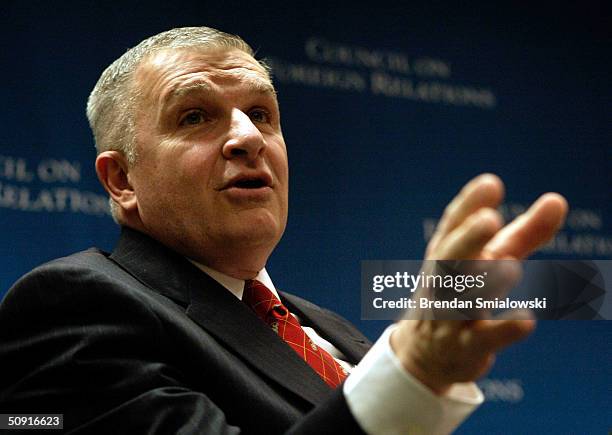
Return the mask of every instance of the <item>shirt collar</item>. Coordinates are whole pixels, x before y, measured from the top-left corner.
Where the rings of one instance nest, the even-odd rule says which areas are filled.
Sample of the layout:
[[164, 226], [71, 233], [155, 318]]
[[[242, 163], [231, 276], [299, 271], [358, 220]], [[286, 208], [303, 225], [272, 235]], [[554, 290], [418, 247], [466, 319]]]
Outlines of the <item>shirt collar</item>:
[[[193, 264], [216, 281], [222, 286], [232, 293], [236, 297], [241, 300], [244, 290], [245, 280], [238, 279], [227, 275], [199, 263], [190, 259], [187, 259]], [[280, 298], [276, 290], [272, 281], [265, 268], [260, 270], [254, 279], [258, 280], [263, 284], [280, 300]]]

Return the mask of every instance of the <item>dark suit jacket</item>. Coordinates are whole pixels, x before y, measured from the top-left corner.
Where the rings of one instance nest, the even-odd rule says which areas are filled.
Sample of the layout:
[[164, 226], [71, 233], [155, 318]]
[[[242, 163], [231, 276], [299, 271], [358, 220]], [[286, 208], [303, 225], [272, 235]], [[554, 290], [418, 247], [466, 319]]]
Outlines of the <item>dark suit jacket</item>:
[[[21, 278], [8, 293], [0, 308], [0, 413], [64, 413], [64, 429], [76, 433], [184, 434], [199, 433], [359, 433], [360, 429], [347, 408], [341, 389], [331, 390], [304, 361], [240, 301], [184, 258], [143, 234], [125, 228], [113, 255], [92, 249], [45, 264]], [[348, 322], [337, 315], [295, 296], [279, 293], [287, 307], [345, 354], [350, 362], [357, 363], [369, 348], [369, 341]]]

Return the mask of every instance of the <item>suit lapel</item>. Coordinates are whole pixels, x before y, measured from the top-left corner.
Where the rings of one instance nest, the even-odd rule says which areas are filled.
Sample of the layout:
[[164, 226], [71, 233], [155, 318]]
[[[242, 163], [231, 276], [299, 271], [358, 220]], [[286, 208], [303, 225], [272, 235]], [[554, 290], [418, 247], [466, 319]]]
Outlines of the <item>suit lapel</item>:
[[318, 404], [331, 394], [332, 390], [325, 383], [292, 349], [245, 305], [219, 284], [184, 258], [144, 234], [124, 227], [119, 243], [110, 258], [149, 288], [170, 298], [186, 308], [186, 314], [201, 327], [225, 345], [229, 350], [248, 363], [261, 373], [314, 405]]
[[[214, 281], [210, 285], [216, 287], [214, 291], [201, 292], [193, 297], [192, 302], [187, 311], [189, 316], [212, 334], [221, 340], [238, 355], [248, 361], [260, 371], [280, 384], [312, 403], [317, 404], [330, 394], [331, 390], [317, 374], [274, 332], [252, 312], [249, 308], [223, 288], [218, 285], [212, 278], [206, 277], [209, 281]], [[216, 302], [210, 302], [214, 298]]]

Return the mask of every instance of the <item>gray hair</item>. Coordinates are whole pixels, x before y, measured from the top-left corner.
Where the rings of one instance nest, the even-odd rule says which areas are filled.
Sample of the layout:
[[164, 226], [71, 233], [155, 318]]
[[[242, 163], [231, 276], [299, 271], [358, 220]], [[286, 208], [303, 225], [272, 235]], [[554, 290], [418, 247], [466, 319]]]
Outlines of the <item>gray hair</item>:
[[[135, 115], [139, 97], [132, 88], [132, 79], [135, 71], [142, 62], [157, 51], [168, 49], [193, 48], [209, 50], [220, 49], [239, 49], [254, 57], [254, 52], [250, 46], [238, 36], [225, 33], [209, 27], [185, 27], [169, 30], [147, 38], [129, 50], [116, 60], [103, 72], [88, 98], [86, 113], [91, 128], [93, 132], [97, 153], [110, 150], [120, 151], [124, 154], [130, 166], [134, 164], [137, 158], [136, 152]], [[117, 206], [111, 199], [110, 204], [113, 217], [117, 222]]]
[[131, 165], [136, 160], [134, 122], [135, 96], [131, 89], [131, 80], [135, 71], [142, 61], [158, 51], [165, 49], [192, 48], [209, 49], [239, 49], [254, 57], [253, 49], [238, 36], [225, 33], [216, 29], [205, 27], [184, 27], [163, 32], [148, 38], [129, 50], [116, 60], [103, 72], [90, 95], [87, 104], [87, 117], [94, 136], [97, 152], [112, 150], [122, 151]]

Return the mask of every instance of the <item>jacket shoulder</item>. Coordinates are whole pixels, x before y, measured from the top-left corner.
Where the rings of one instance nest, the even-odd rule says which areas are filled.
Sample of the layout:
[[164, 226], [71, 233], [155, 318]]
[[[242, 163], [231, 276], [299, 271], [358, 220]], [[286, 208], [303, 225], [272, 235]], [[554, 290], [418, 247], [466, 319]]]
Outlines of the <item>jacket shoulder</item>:
[[151, 306], [155, 304], [156, 299], [165, 299], [148, 288], [110, 259], [108, 253], [96, 248], [92, 248], [42, 264], [20, 278], [9, 290], [0, 304], [0, 322], [8, 321], [15, 324], [19, 324], [26, 320], [39, 319], [59, 319], [69, 314], [74, 318], [80, 318], [86, 314], [100, 312], [105, 309], [117, 311], [115, 307], [120, 306], [123, 312], [137, 310], [142, 312], [147, 311], [151, 314]]
[[97, 248], [92, 248], [63, 257], [54, 259], [36, 267], [18, 279], [7, 293], [7, 297], [13, 292], [17, 290], [47, 279], [79, 280], [87, 277], [91, 274], [104, 274], [105, 270], [112, 268], [112, 263], [109, 259], [109, 254]]

